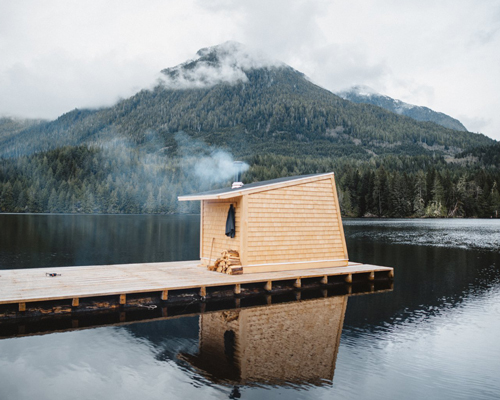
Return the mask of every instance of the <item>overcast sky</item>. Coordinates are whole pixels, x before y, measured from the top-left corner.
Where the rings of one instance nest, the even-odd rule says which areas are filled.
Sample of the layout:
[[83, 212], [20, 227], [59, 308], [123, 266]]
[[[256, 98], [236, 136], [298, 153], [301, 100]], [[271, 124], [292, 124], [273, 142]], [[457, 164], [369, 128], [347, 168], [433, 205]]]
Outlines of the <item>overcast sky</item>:
[[101, 1], [43, 0], [0, 0], [0, 115], [27, 117], [55, 118], [70, 109], [108, 105], [154, 84], [161, 69], [173, 66], [193, 57], [198, 49], [233, 40], [255, 47], [305, 73], [316, 83], [334, 92], [358, 84], [367, 85], [379, 92], [413, 104], [423, 105], [458, 118], [470, 131], [481, 132], [500, 141], [500, 0], [351, 0], [347, 1], [297, 0], [183, 0]]

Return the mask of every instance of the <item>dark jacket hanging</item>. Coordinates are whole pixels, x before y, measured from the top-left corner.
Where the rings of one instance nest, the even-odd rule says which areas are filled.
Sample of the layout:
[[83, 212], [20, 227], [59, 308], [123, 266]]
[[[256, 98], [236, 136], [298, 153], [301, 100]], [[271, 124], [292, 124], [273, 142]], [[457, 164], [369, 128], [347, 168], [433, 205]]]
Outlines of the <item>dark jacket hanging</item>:
[[226, 224], [226, 228], [225, 235], [229, 237], [234, 238], [235, 236], [235, 210], [232, 204], [231, 204], [228, 212]]

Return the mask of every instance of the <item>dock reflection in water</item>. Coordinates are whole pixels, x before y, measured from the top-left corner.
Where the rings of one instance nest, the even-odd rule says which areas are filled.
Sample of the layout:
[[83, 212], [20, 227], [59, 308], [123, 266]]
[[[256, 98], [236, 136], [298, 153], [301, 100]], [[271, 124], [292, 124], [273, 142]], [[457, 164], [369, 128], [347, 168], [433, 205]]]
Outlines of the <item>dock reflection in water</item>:
[[332, 382], [348, 297], [346, 295], [240, 310], [224, 311], [200, 316], [199, 350], [197, 354], [180, 354], [179, 358], [187, 362], [206, 378], [215, 383], [224, 383], [234, 385], [319, 385]]
[[[291, 389], [290, 395], [298, 389], [326, 387], [332, 383], [348, 297], [355, 295], [392, 291], [392, 282], [376, 282], [375, 289], [372, 285], [342, 285], [324, 289], [312, 289], [250, 298], [229, 304], [224, 301], [168, 307], [133, 312], [103, 313], [83, 315], [77, 320], [71, 319], [77, 317], [43, 318], [38, 321], [0, 324], [4, 339], [0, 341], [0, 398], [30, 399], [34, 391], [41, 390], [39, 399], [105, 399], [109, 398], [136, 399], [141, 396], [145, 398], [185, 398], [219, 396], [234, 398], [261, 387], [268, 389], [279, 387]], [[19, 384], [21, 376], [31, 376], [23, 385]]]

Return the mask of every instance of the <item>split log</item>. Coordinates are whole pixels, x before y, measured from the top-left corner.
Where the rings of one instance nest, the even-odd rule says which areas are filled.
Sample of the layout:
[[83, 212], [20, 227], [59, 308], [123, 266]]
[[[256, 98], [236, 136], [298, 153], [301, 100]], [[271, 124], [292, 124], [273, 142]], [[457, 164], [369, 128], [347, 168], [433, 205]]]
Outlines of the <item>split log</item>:
[[216, 260], [213, 266], [206, 267], [211, 271], [230, 274], [234, 275], [243, 273], [243, 269], [241, 263], [238, 252], [234, 250], [226, 250], [221, 253], [221, 257]]

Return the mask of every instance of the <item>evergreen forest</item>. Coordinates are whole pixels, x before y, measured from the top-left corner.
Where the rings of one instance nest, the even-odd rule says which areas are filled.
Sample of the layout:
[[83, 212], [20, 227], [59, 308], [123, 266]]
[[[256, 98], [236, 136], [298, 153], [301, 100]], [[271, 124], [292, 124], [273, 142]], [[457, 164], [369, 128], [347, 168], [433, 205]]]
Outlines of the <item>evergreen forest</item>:
[[[447, 128], [432, 122], [422, 122], [370, 104], [354, 104], [314, 84], [301, 73], [286, 65], [239, 69], [246, 78], [237, 82], [206, 85], [202, 82], [195, 88], [173, 88], [162, 82], [110, 107], [70, 111], [53, 121], [0, 119], [0, 212], [69, 213], [199, 213], [199, 203], [177, 202], [177, 196], [226, 186], [231, 183], [230, 162], [234, 157], [247, 163], [249, 167], [243, 177], [245, 183], [290, 176], [335, 171], [343, 216], [355, 217], [497, 217], [500, 209], [500, 144], [481, 134]], [[201, 52], [198, 60], [162, 71], [169, 78], [212, 68], [215, 77], [229, 50], [216, 47]]]
[[[189, 156], [157, 154], [119, 144], [105, 147], [85, 146], [69, 146], [18, 158], [0, 160], [0, 212], [68, 213], [198, 213], [200, 208], [198, 202], [178, 202], [176, 196], [230, 185], [232, 179], [211, 179], [196, 173], [199, 162], [212, 156], [205, 148], [190, 149]], [[242, 158], [250, 165], [243, 177], [245, 183], [281, 177], [335, 171], [342, 214], [351, 217], [498, 217], [500, 209], [500, 169], [493, 165], [485, 165], [480, 162], [469, 163], [469, 158], [457, 158], [455, 162], [447, 162], [444, 157], [391, 155], [367, 160], [358, 160], [349, 157], [337, 158], [264, 154]], [[223, 168], [214, 157], [213, 164], [216, 168]]]

